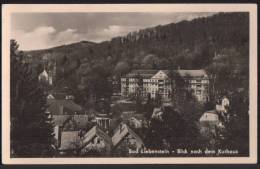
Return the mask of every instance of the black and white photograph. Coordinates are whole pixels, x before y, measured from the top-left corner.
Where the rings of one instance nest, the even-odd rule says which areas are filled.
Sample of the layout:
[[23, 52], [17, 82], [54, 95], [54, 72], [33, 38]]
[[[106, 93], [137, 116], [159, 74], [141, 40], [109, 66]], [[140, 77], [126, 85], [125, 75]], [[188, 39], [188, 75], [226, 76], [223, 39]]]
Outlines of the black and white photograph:
[[176, 10], [176, 4], [159, 6], [151, 5], [154, 9], [139, 10], [141, 5], [135, 5], [138, 10], [132, 10], [134, 5], [122, 8], [112, 5], [111, 11], [96, 10], [90, 5], [86, 5], [91, 10], [82, 10], [72, 6], [72, 12], [66, 8], [52, 9], [48, 13], [47, 6], [42, 12], [39, 4], [39, 12], [35, 7], [31, 12], [21, 10], [27, 5], [18, 7], [21, 11], [11, 11], [8, 20], [8, 29], [4, 44], [9, 55], [4, 55], [4, 61], [7, 79], [2, 79], [8, 89], [1, 100], [9, 102], [5, 113], [6, 121], [3, 117], [8, 137], [8, 159], [45, 159], [58, 160], [72, 159], [89, 160], [98, 159], [114, 160], [122, 158], [126, 161], [132, 159], [154, 161], [167, 158], [173, 164], [175, 158], [195, 160], [206, 156], [205, 160], [218, 158], [227, 160], [234, 158], [248, 159], [256, 154], [256, 93], [257, 79], [256, 74], [257, 49], [252, 48], [256, 34], [252, 36], [254, 17], [251, 10], [239, 10], [235, 7], [226, 11], [221, 8], [202, 8], [205, 10], [190, 10], [182, 6], [185, 11]]

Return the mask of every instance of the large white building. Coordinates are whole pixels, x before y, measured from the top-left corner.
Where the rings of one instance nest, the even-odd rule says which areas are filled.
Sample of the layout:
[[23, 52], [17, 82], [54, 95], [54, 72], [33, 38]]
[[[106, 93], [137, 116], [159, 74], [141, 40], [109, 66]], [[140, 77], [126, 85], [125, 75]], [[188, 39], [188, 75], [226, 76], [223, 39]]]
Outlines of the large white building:
[[204, 70], [134, 70], [125, 76], [121, 78], [121, 93], [123, 96], [127, 96], [135, 94], [138, 92], [143, 96], [150, 94], [151, 98], [155, 98], [157, 94], [160, 95], [162, 99], [166, 100], [170, 99], [176, 86], [176, 81], [181, 80], [175, 77], [178, 76], [185, 82], [187, 90], [191, 90], [194, 96], [196, 96], [197, 100], [201, 102], [206, 102], [209, 98], [209, 78]]

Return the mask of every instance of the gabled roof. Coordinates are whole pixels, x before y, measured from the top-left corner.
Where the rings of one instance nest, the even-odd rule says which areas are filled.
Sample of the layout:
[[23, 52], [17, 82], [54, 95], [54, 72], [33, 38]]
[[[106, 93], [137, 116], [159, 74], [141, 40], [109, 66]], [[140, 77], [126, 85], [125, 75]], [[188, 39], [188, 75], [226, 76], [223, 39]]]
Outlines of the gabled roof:
[[203, 123], [205, 122], [210, 123], [217, 123], [219, 120], [218, 114], [217, 114], [216, 110], [211, 110], [207, 111], [204, 113], [203, 114], [200, 118], [199, 121]]
[[55, 127], [56, 125], [61, 126], [63, 126], [68, 119], [70, 119], [74, 121], [79, 129], [84, 129], [89, 123], [88, 119], [88, 115], [53, 115], [53, 120]]
[[[112, 138], [112, 140], [113, 146], [117, 146], [119, 142], [125, 138], [128, 134], [132, 135], [137, 141], [138, 142], [143, 145], [144, 145], [144, 144], [141, 138], [131, 129], [125, 124], [123, 124], [121, 123], [118, 130], [117, 130]], [[121, 126], [121, 130], [120, 128]]]
[[111, 144], [112, 146], [112, 142], [110, 137], [103, 131], [97, 126], [92, 127], [87, 133], [86, 133], [82, 139], [83, 143], [83, 146], [87, 145], [95, 136], [98, 136], [104, 140], [106, 140], [104, 141], [108, 144]]
[[166, 79], [168, 78], [168, 72], [170, 71], [165, 70], [167, 71], [163, 70], [160, 70], [156, 73], [155, 74], [152, 78], [158, 78], [163, 79], [161, 78]]
[[63, 131], [61, 134], [61, 144], [59, 150], [73, 150], [77, 148], [79, 148], [80, 144], [80, 142], [79, 131]]
[[74, 112], [79, 112], [83, 110], [81, 106], [73, 102], [75, 101], [71, 100], [68, 100], [64, 99], [60, 100], [56, 99], [47, 99], [47, 105], [49, 106], [48, 109], [53, 115], [62, 115], [64, 112], [64, 110], [68, 112], [70, 114], [74, 114]]
[[64, 122], [69, 118], [70, 118], [70, 115], [53, 115], [52, 118], [53, 118], [54, 126], [58, 125], [59, 126], [63, 126]]

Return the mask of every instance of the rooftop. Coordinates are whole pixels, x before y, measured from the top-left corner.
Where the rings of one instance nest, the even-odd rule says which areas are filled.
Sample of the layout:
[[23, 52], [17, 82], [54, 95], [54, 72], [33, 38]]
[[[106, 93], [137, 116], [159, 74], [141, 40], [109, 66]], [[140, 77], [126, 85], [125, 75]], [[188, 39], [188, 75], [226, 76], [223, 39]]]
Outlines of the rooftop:
[[119, 126], [119, 128], [115, 133], [112, 138], [112, 140], [113, 146], [117, 146], [121, 140], [122, 140], [129, 134], [133, 136], [137, 141], [138, 142], [143, 145], [143, 142], [141, 138], [131, 129], [125, 124], [123, 123], [122, 122]]
[[202, 69], [200, 70], [178, 70], [178, 72], [180, 75], [181, 76], [185, 77], [189, 76], [194, 77], [202, 77], [207, 76], [206, 71]]
[[72, 100], [60, 99], [62, 100], [56, 99], [47, 99], [47, 105], [49, 106], [48, 109], [53, 115], [60, 115], [64, 114], [64, 109], [67, 113], [72, 114], [76, 113], [74, 112], [79, 112], [83, 111], [82, 107], [81, 106], [77, 104]]
[[157, 72], [162, 71], [166, 74], [168, 75], [172, 72], [177, 73], [181, 76], [184, 77], [190, 76], [191, 77], [202, 77], [207, 76], [206, 71], [202, 69], [196, 70], [186, 70], [182, 69], [178, 70], [146, 70], [141, 69], [137, 70], [133, 70], [124, 77], [135, 77], [140, 76], [144, 78], [150, 78], [156, 74]]
[[97, 126], [92, 127], [84, 136], [83, 139], [83, 145], [87, 145], [95, 136], [98, 136], [104, 140], [105, 140], [105, 142], [112, 145], [111, 138], [103, 131]]
[[140, 75], [141, 76], [144, 78], [150, 78], [158, 72], [158, 70], [132, 70], [131, 72], [126, 75], [126, 77], [136, 77]]

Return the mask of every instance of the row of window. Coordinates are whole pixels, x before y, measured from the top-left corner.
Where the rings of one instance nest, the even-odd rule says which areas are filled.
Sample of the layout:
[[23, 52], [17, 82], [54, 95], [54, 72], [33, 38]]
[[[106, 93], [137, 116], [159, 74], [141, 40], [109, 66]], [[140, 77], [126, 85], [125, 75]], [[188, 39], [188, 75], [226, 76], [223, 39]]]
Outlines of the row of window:
[[[170, 80], [166, 80], [154, 79], [142, 79], [142, 81], [147, 83], [152, 82], [170, 82]], [[140, 79], [134, 78], [128, 78], [130, 79], [125, 78], [121, 78], [121, 81], [124, 82], [128, 81], [131, 82], [138, 82], [139, 80]]]

